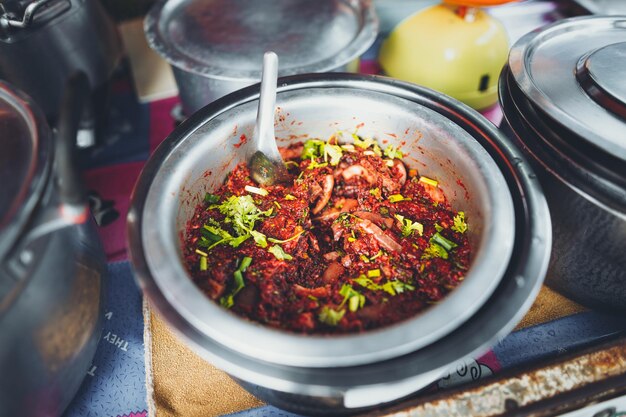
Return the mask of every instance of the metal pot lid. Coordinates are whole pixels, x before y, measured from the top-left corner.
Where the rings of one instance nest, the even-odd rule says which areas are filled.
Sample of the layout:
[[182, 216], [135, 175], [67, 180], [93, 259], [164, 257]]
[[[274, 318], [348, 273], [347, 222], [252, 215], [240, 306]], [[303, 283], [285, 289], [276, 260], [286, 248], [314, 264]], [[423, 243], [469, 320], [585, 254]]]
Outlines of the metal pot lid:
[[599, 159], [605, 155], [626, 162], [626, 65], [626, 16], [597, 17], [593, 16], [567, 19], [525, 35], [513, 46], [509, 58], [509, 65], [515, 82], [532, 103], [560, 125], [600, 152], [599, 156], [589, 155], [590, 158]]
[[198, 74], [226, 80], [260, 80], [263, 52], [273, 50], [278, 54], [280, 61], [279, 76], [311, 72], [322, 72], [335, 69], [352, 61], [365, 51], [373, 42], [377, 34], [378, 22], [369, 0], [321, 0], [317, 1], [283, 0], [258, 1], [242, 0], [174, 0], [166, 2], [161, 1], [154, 6], [146, 17], [144, 24], [147, 39], [150, 46], [178, 68]]
[[50, 156], [47, 125], [40, 113], [27, 98], [5, 83], [0, 82], [0, 150], [0, 175], [2, 182], [0, 189], [0, 260], [11, 249], [31, 214], [40, 196], [48, 174]]

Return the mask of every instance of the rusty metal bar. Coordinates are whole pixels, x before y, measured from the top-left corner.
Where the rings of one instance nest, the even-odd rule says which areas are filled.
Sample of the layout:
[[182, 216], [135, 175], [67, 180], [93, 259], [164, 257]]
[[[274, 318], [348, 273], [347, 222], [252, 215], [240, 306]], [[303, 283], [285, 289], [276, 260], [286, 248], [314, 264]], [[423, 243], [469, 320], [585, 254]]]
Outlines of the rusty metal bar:
[[423, 417], [456, 416], [488, 417], [504, 415], [526, 415], [541, 416], [552, 415], [581, 407], [589, 403], [626, 394], [626, 336], [619, 339], [583, 352], [558, 358], [542, 365], [538, 365], [519, 371], [506, 371], [490, 379], [469, 385], [419, 398], [411, 399], [395, 406], [370, 412], [363, 415], [369, 417]]

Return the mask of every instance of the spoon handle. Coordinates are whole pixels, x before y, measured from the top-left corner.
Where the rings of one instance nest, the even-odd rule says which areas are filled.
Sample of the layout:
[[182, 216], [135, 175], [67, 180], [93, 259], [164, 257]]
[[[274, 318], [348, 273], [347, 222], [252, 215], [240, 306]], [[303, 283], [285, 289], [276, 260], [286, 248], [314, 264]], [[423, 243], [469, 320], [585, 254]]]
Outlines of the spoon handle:
[[263, 66], [260, 97], [256, 124], [258, 131], [258, 150], [262, 151], [269, 158], [273, 160], [280, 158], [275, 142], [274, 125], [274, 119], [276, 100], [276, 93], [277, 87], [276, 83], [278, 68], [278, 58], [276, 54], [270, 51], [265, 53], [263, 59]]

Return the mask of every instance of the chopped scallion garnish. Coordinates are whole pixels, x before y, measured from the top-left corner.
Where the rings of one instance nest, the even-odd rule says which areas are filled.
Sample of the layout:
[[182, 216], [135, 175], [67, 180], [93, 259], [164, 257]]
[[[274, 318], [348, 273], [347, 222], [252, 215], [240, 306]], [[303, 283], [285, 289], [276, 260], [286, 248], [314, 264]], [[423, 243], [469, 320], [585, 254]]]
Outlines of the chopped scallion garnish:
[[404, 154], [396, 147], [392, 145], [388, 145], [385, 149], [384, 151], [384, 155], [392, 159], [397, 158], [399, 159], [404, 157]]
[[243, 188], [247, 191], [251, 193], [256, 194], [263, 196], [267, 196], [269, 194], [267, 190], [261, 188], [248, 185], [247, 185]]
[[198, 249], [196, 249], [195, 252], [196, 253], [204, 257], [207, 257], [208, 255], [207, 253]]
[[205, 256], [201, 256], [200, 258], [199, 267], [200, 271], [206, 271], [208, 268], [208, 264], [207, 257]]
[[430, 185], [430, 186], [437, 187], [438, 185], [438, 181], [435, 180], [424, 176], [420, 176], [419, 181], [419, 182]]
[[338, 311], [331, 308], [327, 306], [324, 306], [319, 314], [318, 318], [321, 322], [331, 326], [336, 326], [345, 314], [345, 308]]
[[409, 201], [412, 199], [404, 197], [400, 194], [392, 194], [394, 195], [390, 195], [388, 199], [390, 203], [395, 203], [403, 201]]
[[459, 246], [458, 245], [450, 240], [444, 237], [438, 232], [431, 237], [431, 241], [441, 246], [448, 251], [449, 251], [455, 247]]
[[370, 278], [374, 278], [379, 277], [381, 276], [381, 272], [380, 269], [372, 269], [374, 270], [370, 270], [367, 272], [367, 276]]

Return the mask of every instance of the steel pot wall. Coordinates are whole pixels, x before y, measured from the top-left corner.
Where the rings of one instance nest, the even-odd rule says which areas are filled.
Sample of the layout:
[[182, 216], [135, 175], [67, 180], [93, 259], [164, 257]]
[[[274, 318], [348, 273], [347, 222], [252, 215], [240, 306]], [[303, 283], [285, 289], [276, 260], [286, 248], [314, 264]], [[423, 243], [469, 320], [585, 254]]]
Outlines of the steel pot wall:
[[554, 236], [549, 269], [546, 280], [548, 284], [574, 300], [591, 307], [605, 310], [626, 311], [626, 192], [615, 187], [609, 188], [602, 180], [550, 145], [556, 140], [568, 142], [568, 134], [563, 131], [555, 132], [547, 124], [548, 119], [525, 98], [510, 76], [509, 69], [505, 68], [500, 79], [500, 101], [504, 112], [503, 129], [524, 151], [531, 159], [541, 180], [550, 209], [553, 225]]

